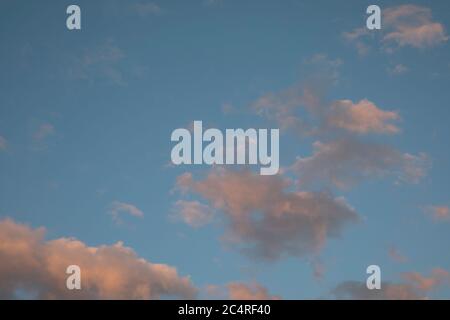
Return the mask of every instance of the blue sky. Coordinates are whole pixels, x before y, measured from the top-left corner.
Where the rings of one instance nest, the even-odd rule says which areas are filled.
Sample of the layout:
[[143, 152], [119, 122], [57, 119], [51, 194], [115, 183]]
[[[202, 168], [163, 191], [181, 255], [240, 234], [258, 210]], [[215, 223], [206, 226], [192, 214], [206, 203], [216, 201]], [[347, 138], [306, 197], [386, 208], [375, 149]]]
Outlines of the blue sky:
[[[430, 11], [419, 11], [420, 23], [442, 25], [443, 34], [427, 34], [431, 39], [384, 41], [383, 37], [396, 28], [395, 22], [369, 35], [350, 40], [344, 34], [365, 26], [365, 10], [371, 1], [201, 1], [77, 1], [82, 13], [82, 30], [69, 32], [65, 27], [67, 1], [46, 1], [32, 2], [3, 0], [0, 4], [0, 40], [0, 136], [4, 138], [0, 153], [0, 216], [36, 228], [42, 226], [47, 230], [46, 239], [73, 237], [91, 246], [110, 245], [120, 240], [146, 260], [176, 267], [180, 275], [189, 276], [202, 297], [208, 297], [205, 288], [210, 285], [225, 286], [230, 282], [257, 283], [285, 299], [306, 299], [327, 296], [338, 284], [348, 280], [365, 282], [367, 265], [374, 264], [381, 266], [383, 281], [400, 283], [405, 272], [417, 272], [427, 278], [435, 267], [450, 270], [448, 208], [449, 204], [449, 151], [450, 51], [447, 39], [450, 22], [450, 4], [446, 1], [377, 1], [382, 10], [407, 4]], [[259, 99], [270, 93], [276, 96], [292, 86], [318, 83], [325, 105], [342, 99], [356, 103], [366, 98], [379, 109], [395, 112], [399, 118], [392, 123], [400, 130], [394, 134], [374, 132], [340, 134], [389, 146], [402, 154], [427, 157], [419, 181], [401, 181], [385, 167], [382, 174], [363, 178], [344, 190], [326, 182], [316, 186], [301, 186], [301, 191], [326, 191], [337, 197], [344, 197], [360, 218], [359, 222], [345, 227], [338, 238], [330, 237], [317, 254], [288, 255], [274, 261], [255, 260], [244, 255], [221, 239], [227, 227], [226, 214], [214, 208], [219, 219], [201, 228], [195, 228], [173, 219], [175, 202], [183, 197], [176, 189], [177, 177], [190, 171], [198, 181], [213, 169], [206, 166], [170, 166], [171, 132], [196, 120], [217, 128], [277, 128], [280, 124], [271, 117], [258, 116], [252, 108]], [[280, 137], [280, 162], [283, 167], [290, 167], [298, 158], [312, 157], [314, 141], [331, 142], [339, 137], [333, 130], [316, 136], [302, 136], [287, 128]], [[143, 213], [143, 217], [122, 213], [122, 223], [113, 220], [110, 211], [114, 201], [133, 205]], [[450, 286], [442, 285], [427, 293], [431, 298], [450, 298]], [[322, 265], [325, 271], [320, 280], [313, 277], [314, 263]], [[213, 207], [201, 194], [193, 192], [189, 199]], [[396, 261], [388, 254], [391, 247], [406, 257], [405, 261]], [[444, 209], [443, 219], [432, 219], [436, 208]], [[285, 175], [295, 180], [296, 174]]]

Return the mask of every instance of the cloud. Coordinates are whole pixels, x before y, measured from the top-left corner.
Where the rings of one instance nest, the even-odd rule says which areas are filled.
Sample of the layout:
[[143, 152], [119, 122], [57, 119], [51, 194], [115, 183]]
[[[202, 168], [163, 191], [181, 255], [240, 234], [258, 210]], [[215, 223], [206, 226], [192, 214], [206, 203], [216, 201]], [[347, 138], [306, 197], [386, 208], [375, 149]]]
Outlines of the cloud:
[[413, 155], [406, 153], [402, 153], [388, 146], [372, 142], [364, 142], [357, 139], [349, 138], [324, 143], [317, 140], [313, 145], [314, 149], [312, 156], [297, 159], [296, 162], [288, 169], [297, 175], [301, 186], [324, 184], [329, 184], [341, 189], [346, 189], [366, 178], [376, 178], [388, 176], [393, 176], [397, 183], [404, 182], [413, 183], [417, 183], [425, 176], [430, 165], [428, 157], [422, 153], [418, 155]]
[[237, 282], [231, 282], [227, 286], [229, 293], [229, 298], [232, 300], [279, 300], [282, 298], [278, 296], [271, 295], [266, 288], [255, 282], [250, 284]]
[[[156, 299], [166, 296], [186, 298], [193, 298], [196, 294], [196, 290], [188, 277], [180, 277], [175, 268], [164, 264], [155, 264], [138, 257], [132, 249], [124, 246], [121, 242], [111, 245], [103, 245], [96, 247], [90, 247], [78, 240], [71, 238], [61, 238], [48, 241], [44, 239], [46, 229], [40, 228], [34, 229], [7, 219], [0, 221], [0, 285], [0, 296], [4, 299], [20, 298], [19, 292], [25, 292], [35, 298], [42, 299]], [[66, 267], [75, 264], [81, 268], [81, 290], [67, 290], [66, 285]]]
[[207, 285], [205, 291], [208, 298], [217, 299], [245, 300], [281, 300], [280, 296], [270, 294], [267, 288], [266, 288], [257, 282], [253, 281], [249, 283], [241, 282], [231, 282], [223, 286], [215, 285]]
[[160, 6], [155, 3], [151, 2], [148, 2], [144, 3], [137, 3], [132, 6], [134, 11], [139, 15], [143, 17], [145, 17], [153, 15], [158, 15], [162, 13], [162, 10]]
[[441, 285], [448, 284], [450, 279], [450, 274], [445, 270], [441, 268], [436, 268], [431, 271], [430, 277], [426, 277], [417, 272], [407, 272], [402, 274], [403, 282], [399, 283], [385, 282], [381, 284], [381, 289], [368, 290], [366, 283], [355, 281], [346, 281], [337, 285], [331, 292], [332, 295], [339, 299], [370, 300], [409, 300], [428, 299], [429, 294]]
[[433, 220], [437, 222], [442, 221], [446, 221], [450, 220], [450, 211], [449, 207], [445, 206], [429, 206], [425, 208], [425, 212], [430, 215], [433, 219]]
[[228, 223], [224, 240], [237, 247], [244, 253], [255, 258], [270, 260], [275, 260], [285, 255], [300, 256], [315, 254], [322, 249], [328, 238], [339, 236], [343, 228], [350, 223], [358, 221], [358, 215], [346, 202], [343, 198], [333, 198], [329, 193], [321, 192], [289, 192], [285, 190], [290, 186], [290, 181], [279, 176], [263, 176], [247, 171], [232, 171], [220, 168], [211, 170], [203, 180], [195, 181], [190, 173], [179, 176], [177, 180], [177, 187], [183, 194], [190, 193], [198, 194], [208, 201], [213, 208], [223, 213]]
[[125, 57], [125, 55], [121, 48], [114, 44], [113, 40], [109, 40], [99, 44], [91, 48], [85, 49], [83, 53], [74, 58], [73, 66], [68, 70], [69, 74], [72, 78], [91, 82], [106, 81], [112, 84], [121, 86], [126, 85], [123, 72], [119, 65]]
[[0, 136], [0, 150], [4, 150], [3, 151], [7, 149], [7, 145], [8, 145], [6, 138], [5, 138], [2, 136]]
[[391, 111], [384, 111], [380, 109], [372, 102], [366, 99], [364, 99], [355, 104], [350, 100], [339, 100], [333, 103], [327, 115], [327, 121], [330, 126], [346, 130], [350, 132], [361, 134], [366, 134], [371, 132], [375, 133], [390, 134], [396, 133], [400, 130], [394, 125], [388, 122], [399, 119], [398, 113]]
[[392, 75], [400, 75], [405, 73], [409, 71], [409, 68], [405, 66], [402, 64], [398, 64], [392, 67], [393, 68], [388, 68], [388, 73]]
[[48, 123], [43, 123], [45, 124], [41, 124], [38, 128], [33, 134], [33, 139], [36, 141], [40, 142], [44, 140], [49, 136], [53, 134], [54, 134], [55, 131], [54, 126]]
[[116, 201], [115, 201], [111, 203], [110, 214], [112, 215], [113, 219], [116, 223], [121, 223], [120, 215], [123, 214], [127, 214], [131, 216], [142, 218], [144, 215], [144, 213], [134, 205], [122, 202]]
[[[425, 7], [409, 4], [387, 8], [382, 13], [382, 24], [380, 41], [385, 47], [386, 52], [390, 52], [399, 47], [406, 47], [421, 48], [432, 47], [447, 41], [448, 37], [442, 24], [437, 22], [432, 19], [432, 13], [430, 9]], [[350, 32], [344, 32], [343, 36], [347, 41], [355, 43], [359, 53], [363, 54], [368, 52], [367, 38], [375, 38], [374, 33], [369, 31], [363, 27], [359, 27]], [[360, 50], [365, 47], [367, 50]]]
[[304, 136], [316, 136], [326, 134], [336, 134], [336, 129], [361, 135], [373, 133], [380, 134], [393, 134], [399, 132], [399, 128], [392, 123], [400, 118], [397, 112], [381, 110], [374, 102], [364, 99], [356, 102], [346, 99], [331, 101], [325, 101], [325, 85], [315, 81], [310, 82], [298, 83], [277, 92], [270, 92], [263, 95], [251, 103], [251, 110], [256, 114], [275, 122], [281, 130], [293, 130]]
[[362, 282], [354, 281], [347, 281], [342, 283], [341, 283], [332, 291], [332, 295], [339, 299], [362, 300], [416, 300], [426, 298], [421, 293], [416, 291], [410, 284], [395, 284], [387, 282], [382, 282], [380, 290], [371, 290], [367, 289], [366, 284]]
[[383, 20], [388, 32], [384, 35], [383, 42], [395, 42], [399, 47], [408, 46], [419, 48], [434, 46], [440, 43], [447, 41], [448, 37], [445, 33], [443, 25], [432, 20], [431, 10], [428, 8], [409, 4], [407, 5], [402, 5], [385, 9], [383, 12]]
[[400, 263], [404, 263], [408, 261], [408, 258], [401, 253], [396, 247], [392, 246], [391, 246], [388, 251], [389, 257], [395, 262]]
[[407, 281], [413, 285], [416, 289], [423, 292], [427, 292], [449, 281], [450, 279], [450, 273], [445, 270], [441, 268], [436, 268], [432, 270], [430, 277], [426, 277], [417, 272], [408, 272], [403, 274], [402, 277]]
[[187, 224], [193, 227], [198, 227], [203, 226], [207, 224], [212, 220], [213, 216], [213, 212], [210, 207], [201, 203], [197, 201], [190, 201], [180, 200], [175, 203], [173, 211], [174, 211], [174, 218], [181, 220]]

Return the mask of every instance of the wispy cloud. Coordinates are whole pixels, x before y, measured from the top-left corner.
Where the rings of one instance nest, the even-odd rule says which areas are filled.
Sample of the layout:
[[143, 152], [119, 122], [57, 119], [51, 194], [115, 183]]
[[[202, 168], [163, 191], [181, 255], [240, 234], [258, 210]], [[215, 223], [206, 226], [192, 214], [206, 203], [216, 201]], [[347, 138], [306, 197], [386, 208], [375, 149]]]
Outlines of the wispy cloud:
[[404, 255], [394, 246], [390, 246], [388, 250], [388, 254], [391, 259], [395, 262], [400, 263], [404, 263], [408, 261], [408, 258]]
[[116, 201], [112, 202], [109, 213], [112, 215], [114, 221], [119, 224], [123, 223], [122, 222], [121, 215], [125, 214], [128, 215], [140, 218], [144, 217], [144, 213], [138, 208], [135, 205], [127, 203]]
[[391, 75], [395, 75], [395, 76], [404, 74], [408, 72], [409, 70], [410, 69], [402, 64], [396, 64], [395, 66], [388, 68], [388, 73]]
[[145, 17], [153, 15], [159, 15], [163, 12], [160, 6], [157, 4], [153, 2], [140, 2], [132, 5], [133, 10], [139, 15], [143, 17]]
[[313, 145], [314, 149], [312, 156], [297, 159], [289, 169], [298, 176], [299, 184], [302, 186], [325, 184], [334, 186], [341, 189], [347, 189], [357, 183], [369, 178], [394, 177], [396, 183], [404, 182], [413, 183], [417, 183], [425, 176], [430, 165], [430, 161], [426, 155], [422, 153], [415, 155], [400, 152], [392, 147], [373, 142], [363, 142], [358, 139], [348, 138], [323, 143], [317, 140]]
[[91, 82], [102, 81], [106, 81], [112, 84], [122, 86], [127, 84], [120, 64], [125, 57], [125, 55], [121, 48], [115, 44], [111, 39], [94, 47], [85, 49], [82, 53], [75, 57], [73, 65], [68, 70], [69, 74], [72, 78]]
[[45, 124], [41, 124], [38, 128], [33, 134], [33, 139], [38, 142], [41, 142], [45, 140], [46, 138], [55, 133], [55, 129], [53, 125], [49, 123], [43, 123]]
[[199, 227], [203, 226], [207, 224], [212, 221], [213, 215], [213, 210], [208, 206], [201, 203], [197, 201], [192, 201], [178, 200], [174, 205], [172, 217], [176, 220], [180, 220], [189, 225], [193, 227]]
[[3, 151], [7, 149], [8, 144], [6, 138], [5, 138], [2, 136], [0, 136], [0, 151]]
[[339, 299], [373, 300], [409, 300], [428, 299], [430, 293], [438, 287], [449, 282], [449, 273], [445, 270], [440, 268], [436, 268], [431, 271], [431, 275], [427, 277], [417, 272], [411, 272], [403, 273], [402, 276], [404, 282], [395, 283], [391, 282], [382, 282], [380, 290], [370, 290], [366, 287], [366, 283], [355, 281], [346, 281], [339, 284], [331, 292], [333, 296]]

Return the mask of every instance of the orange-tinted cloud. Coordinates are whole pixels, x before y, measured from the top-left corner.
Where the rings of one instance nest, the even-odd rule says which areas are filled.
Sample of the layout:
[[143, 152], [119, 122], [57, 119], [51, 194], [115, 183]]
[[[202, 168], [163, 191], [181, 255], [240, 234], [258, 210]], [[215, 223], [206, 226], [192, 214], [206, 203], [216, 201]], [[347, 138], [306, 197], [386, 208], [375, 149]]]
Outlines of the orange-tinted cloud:
[[[82, 242], [72, 238], [61, 238], [49, 241], [44, 240], [45, 230], [42, 228], [34, 229], [7, 219], [0, 222], [0, 297], [9, 299], [19, 297], [18, 292], [25, 292], [33, 298], [46, 299], [156, 299], [162, 296], [173, 296], [187, 298], [193, 298], [196, 294], [196, 290], [188, 277], [180, 277], [175, 268], [164, 264], [155, 264], [138, 257], [132, 249], [124, 246], [121, 242], [111, 245], [103, 245], [96, 247], [90, 247]], [[75, 264], [81, 268], [81, 290], [67, 290], [66, 285], [66, 267]]]
[[441, 268], [436, 268], [432, 270], [430, 277], [426, 277], [417, 272], [408, 272], [403, 274], [403, 278], [409, 282], [420, 291], [428, 292], [438, 286], [441, 285], [450, 280], [450, 273], [445, 270]]
[[253, 281], [248, 283], [244, 282], [231, 282], [223, 286], [219, 285], [210, 285], [206, 286], [205, 291], [208, 298], [213, 299], [220, 299], [243, 300], [281, 300], [281, 296], [270, 294], [267, 288], [266, 288], [257, 282]]
[[425, 212], [429, 214], [431, 216], [433, 220], [437, 222], [446, 221], [450, 220], [450, 210], [448, 206], [429, 206], [425, 208]]
[[248, 171], [235, 171], [220, 169], [212, 170], [203, 180], [195, 181], [189, 172], [177, 178], [177, 188], [184, 193], [190, 192], [201, 196], [208, 201], [213, 208], [224, 213], [228, 221], [227, 234], [223, 237], [227, 242], [236, 245], [245, 253], [256, 258], [271, 259], [276, 259], [284, 255], [302, 256], [308, 254], [317, 253], [325, 244], [328, 238], [338, 236], [344, 227], [350, 223], [358, 221], [358, 215], [346, 202], [343, 198], [334, 198], [329, 193], [321, 192], [289, 192], [285, 190], [290, 186], [290, 181], [279, 176], [261, 176]]
[[276, 296], [269, 294], [268, 290], [264, 287], [257, 283], [249, 283], [251, 284], [236, 282], [231, 282], [227, 286], [229, 293], [229, 298], [233, 300], [280, 300], [281, 298], [280, 296]]

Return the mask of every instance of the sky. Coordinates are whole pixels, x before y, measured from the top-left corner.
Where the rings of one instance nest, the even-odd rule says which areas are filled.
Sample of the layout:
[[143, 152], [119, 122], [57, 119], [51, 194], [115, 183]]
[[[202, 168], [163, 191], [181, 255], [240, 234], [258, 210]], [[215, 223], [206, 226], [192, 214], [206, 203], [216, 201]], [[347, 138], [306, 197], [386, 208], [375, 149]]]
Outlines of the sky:
[[[449, 1], [376, 1], [382, 11], [381, 30], [366, 29], [366, 9], [373, 1], [228, 0], [30, 1], [0, 0], [0, 298], [55, 299], [171, 299], [188, 298], [211, 299], [397, 299], [450, 299], [450, 196], [450, 150], [448, 146], [450, 110], [450, 50], [449, 46], [450, 8]], [[194, 120], [200, 120], [206, 128], [280, 128], [280, 173], [262, 177], [257, 166], [235, 165], [172, 165], [170, 155], [174, 144], [169, 137], [176, 128], [191, 128]], [[65, 287], [67, 265], [78, 264], [82, 272], [82, 290], [72, 292]], [[66, 7], [76, 3], [81, 9], [81, 30], [66, 29]], [[369, 291], [366, 287], [368, 265], [379, 265], [383, 288]]]

